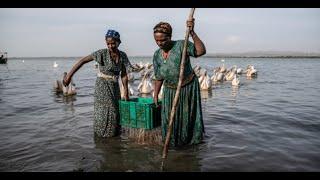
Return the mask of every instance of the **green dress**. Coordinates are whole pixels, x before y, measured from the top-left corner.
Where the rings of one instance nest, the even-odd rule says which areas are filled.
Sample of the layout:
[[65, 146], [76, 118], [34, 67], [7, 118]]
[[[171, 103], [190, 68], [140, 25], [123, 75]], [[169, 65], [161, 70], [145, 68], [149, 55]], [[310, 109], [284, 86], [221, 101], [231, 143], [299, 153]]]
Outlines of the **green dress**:
[[[172, 146], [178, 146], [190, 144], [197, 144], [201, 142], [203, 138], [204, 131], [203, 118], [201, 104], [200, 85], [197, 77], [193, 76], [189, 82], [182, 87], [179, 98], [171, 135], [170, 144]], [[180, 65], [182, 54], [184, 40], [180, 40], [176, 41], [173, 41], [174, 45], [170, 51], [169, 57], [165, 60], [162, 55], [162, 50], [158, 49], [154, 54], [153, 61], [155, 76], [155, 80], [163, 80], [164, 90], [163, 88], [162, 110], [161, 114], [162, 122], [162, 137], [165, 141], [173, 100], [176, 92], [176, 87], [179, 80]], [[195, 57], [195, 48], [193, 43], [189, 41], [188, 44], [187, 52], [184, 75], [184, 78], [191, 77], [194, 72], [191, 65], [189, 56]]]
[[[109, 80], [99, 77], [97, 77], [95, 85], [94, 98], [94, 132], [96, 136], [101, 137], [111, 137], [119, 135], [120, 132], [119, 101], [121, 97], [120, 94], [120, 89], [118, 81]], [[120, 51], [120, 58], [118, 64], [111, 60], [110, 55], [108, 49], [101, 49], [96, 51], [91, 54], [99, 65], [99, 71], [107, 75], [116, 76], [120, 76], [120, 72], [126, 69], [131, 70], [132, 66], [129, 61], [127, 56], [125, 52]]]

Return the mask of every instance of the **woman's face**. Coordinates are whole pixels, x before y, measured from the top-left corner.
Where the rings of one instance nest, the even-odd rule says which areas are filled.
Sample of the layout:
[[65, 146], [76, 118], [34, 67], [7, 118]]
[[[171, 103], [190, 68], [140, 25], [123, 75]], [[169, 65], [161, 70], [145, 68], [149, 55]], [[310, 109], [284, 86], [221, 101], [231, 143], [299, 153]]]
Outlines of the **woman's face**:
[[157, 45], [162, 49], [166, 49], [170, 47], [171, 39], [171, 37], [166, 34], [162, 33], [154, 33], [154, 38], [156, 42]]
[[119, 43], [118, 41], [113, 38], [106, 38], [106, 42], [108, 49], [111, 49], [109, 50], [114, 51], [118, 49]]

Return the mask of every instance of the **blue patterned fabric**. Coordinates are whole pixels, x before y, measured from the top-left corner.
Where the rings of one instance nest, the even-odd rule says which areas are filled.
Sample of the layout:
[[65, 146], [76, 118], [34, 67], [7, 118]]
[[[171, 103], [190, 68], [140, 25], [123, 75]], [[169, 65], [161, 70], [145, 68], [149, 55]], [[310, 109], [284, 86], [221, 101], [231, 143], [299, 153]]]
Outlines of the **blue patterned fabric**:
[[120, 37], [120, 36], [119, 32], [115, 31], [116, 30], [109, 29], [106, 34], [105, 37], [108, 38], [109, 37], [114, 38], [118, 40], [120, 41], [118, 42], [121, 42]]

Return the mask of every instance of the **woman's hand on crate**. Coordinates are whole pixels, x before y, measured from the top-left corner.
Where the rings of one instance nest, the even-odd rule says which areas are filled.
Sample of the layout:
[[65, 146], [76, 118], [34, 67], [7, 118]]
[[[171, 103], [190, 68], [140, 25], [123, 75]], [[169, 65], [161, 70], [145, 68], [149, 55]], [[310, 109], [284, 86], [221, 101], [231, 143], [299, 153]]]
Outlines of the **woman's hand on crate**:
[[155, 95], [153, 99], [156, 106], [157, 108], [158, 106], [158, 97], [156, 96]]

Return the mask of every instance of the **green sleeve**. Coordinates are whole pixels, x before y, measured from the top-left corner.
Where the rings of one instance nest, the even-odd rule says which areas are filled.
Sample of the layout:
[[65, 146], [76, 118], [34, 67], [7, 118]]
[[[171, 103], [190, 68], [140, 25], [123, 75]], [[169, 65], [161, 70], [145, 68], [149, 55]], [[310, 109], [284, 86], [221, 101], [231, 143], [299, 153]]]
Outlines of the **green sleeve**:
[[127, 72], [131, 72], [133, 71], [133, 67], [130, 62], [127, 55], [125, 54], [127, 53], [121, 52], [122, 58], [121, 71], [127, 70]]
[[92, 53], [91, 52], [91, 56], [95, 59], [93, 60], [99, 64], [101, 64], [101, 56], [102, 50], [98, 50]]
[[189, 41], [188, 40], [187, 50], [187, 54], [190, 56], [195, 57], [195, 48], [194, 43], [193, 43]]
[[160, 69], [160, 62], [159, 64], [157, 55], [159, 51], [158, 49], [154, 54], [153, 59], [154, 74], [155, 80], [163, 80], [162, 76], [161, 78]]

